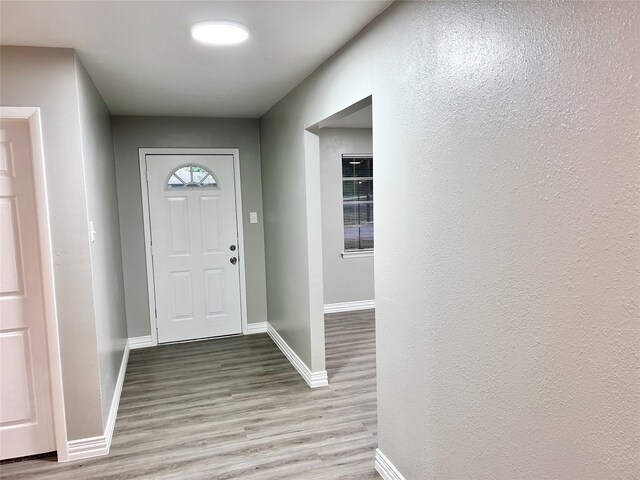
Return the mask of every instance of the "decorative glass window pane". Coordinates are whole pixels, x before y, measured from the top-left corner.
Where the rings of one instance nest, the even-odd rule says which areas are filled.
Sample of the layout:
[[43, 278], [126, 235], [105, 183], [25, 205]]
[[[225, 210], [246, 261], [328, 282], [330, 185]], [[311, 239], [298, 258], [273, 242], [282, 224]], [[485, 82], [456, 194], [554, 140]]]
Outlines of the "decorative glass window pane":
[[174, 176], [175, 175], [181, 180], [185, 183], [190, 183], [191, 181], [191, 173], [190, 166], [186, 166], [180, 168], [174, 172]]
[[218, 188], [218, 183], [213, 174], [210, 170], [203, 166], [195, 164], [187, 164], [179, 167], [172, 171], [168, 178], [166, 185], [166, 189], [185, 188]]
[[192, 177], [192, 181], [195, 183], [201, 183], [204, 178], [205, 177], [209, 175], [209, 172], [205, 169], [201, 167], [197, 166], [192, 166], [191, 169]]
[[343, 209], [344, 243], [345, 251], [364, 250], [373, 249], [373, 184], [372, 157], [342, 155], [343, 190]]
[[168, 183], [168, 187], [172, 188], [177, 187], [182, 187], [185, 183], [177, 177], [175, 176], [177, 175], [172, 174], [169, 178]]
[[216, 181], [211, 175], [206, 175], [208, 176], [204, 177], [200, 184], [204, 187], [215, 187], [216, 185]]

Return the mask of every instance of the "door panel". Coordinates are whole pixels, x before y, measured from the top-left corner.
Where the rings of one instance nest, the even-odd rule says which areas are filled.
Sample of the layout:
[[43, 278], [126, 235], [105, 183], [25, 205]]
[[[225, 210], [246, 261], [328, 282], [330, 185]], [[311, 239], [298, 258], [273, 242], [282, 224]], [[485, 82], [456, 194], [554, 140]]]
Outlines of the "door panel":
[[223, 303], [224, 299], [224, 269], [211, 269], [204, 272], [205, 277], [206, 299], [206, 306], [205, 315], [210, 316], [224, 314], [224, 307]]
[[22, 294], [23, 277], [22, 264], [18, 234], [16, 207], [16, 197], [0, 197], [0, 240], [2, 247], [0, 254], [0, 265], [2, 265], [2, 272], [0, 275], [0, 295], [5, 296], [14, 296]]
[[27, 121], [15, 121], [3, 120], [0, 124], [0, 457], [4, 459], [41, 453], [55, 450], [45, 324], [42, 276], [33, 173], [28, 125]]
[[171, 272], [172, 281], [173, 305], [173, 320], [188, 320], [193, 319], [194, 314], [194, 310], [191, 280], [191, 272]]
[[0, 412], [0, 423], [4, 426], [16, 425], [33, 422], [35, 410], [35, 395], [33, 389], [34, 382], [30, 360], [30, 350], [29, 333], [27, 329], [20, 329], [11, 331], [3, 331], [0, 335], [0, 374], [3, 382], [9, 384], [12, 388], [1, 388], [0, 400], [2, 405]]
[[168, 203], [169, 222], [169, 226], [171, 241], [171, 255], [187, 255], [190, 253], [189, 236], [188, 202], [185, 197], [170, 197], [166, 199]]
[[163, 343], [241, 333], [239, 264], [230, 262], [231, 257], [237, 257], [237, 234], [233, 155], [146, 155], [152, 252], [157, 316], [158, 342]]
[[214, 197], [204, 196], [200, 198], [201, 208], [201, 221], [203, 236], [203, 253], [211, 253], [220, 251], [223, 238], [223, 226], [220, 225], [218, 212], [219, 206], [218, 199]]

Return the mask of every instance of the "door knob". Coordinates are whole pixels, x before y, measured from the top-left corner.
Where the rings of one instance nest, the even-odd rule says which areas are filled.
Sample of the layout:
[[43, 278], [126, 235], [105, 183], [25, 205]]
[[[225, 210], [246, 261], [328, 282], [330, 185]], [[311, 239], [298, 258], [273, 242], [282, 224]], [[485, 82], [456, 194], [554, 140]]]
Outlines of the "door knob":
[[237, 258], [235, 257], [231, 257], [230, 259], [230, 263], [234, 265], [237, 263]]

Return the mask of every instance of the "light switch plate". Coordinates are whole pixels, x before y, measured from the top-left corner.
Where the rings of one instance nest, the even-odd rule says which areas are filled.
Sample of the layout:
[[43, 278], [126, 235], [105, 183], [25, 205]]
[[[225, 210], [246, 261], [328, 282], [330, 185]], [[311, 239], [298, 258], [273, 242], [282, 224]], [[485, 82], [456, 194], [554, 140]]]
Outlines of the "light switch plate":
[[89, 228], [90, 242], [94, 243], [96, 239], [96, 232], [94, 227], [94, 223], [95, 222], [91, 221], [89, 223]]
[[258, 219], [257, 212], [250, 212], [250, 223], [254, 224], [257, 223], [258, 223]]

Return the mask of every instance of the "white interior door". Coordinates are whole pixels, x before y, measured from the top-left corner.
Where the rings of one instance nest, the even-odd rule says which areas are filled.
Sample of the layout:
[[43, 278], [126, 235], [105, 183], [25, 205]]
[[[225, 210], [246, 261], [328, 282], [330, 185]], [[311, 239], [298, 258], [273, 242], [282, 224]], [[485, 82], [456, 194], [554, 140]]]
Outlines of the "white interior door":
[[146, 155], [151, 232], [158, 342], [163, 343], [242, 333], [240, 283], [233, 155]]
[[28, 125], [27, 121], [14, 121], [2, 120], [0, 124], [0, 455], [2, 459], [36, 454], [55, 450], [45, 324], [43, 288], [33, 173]]

